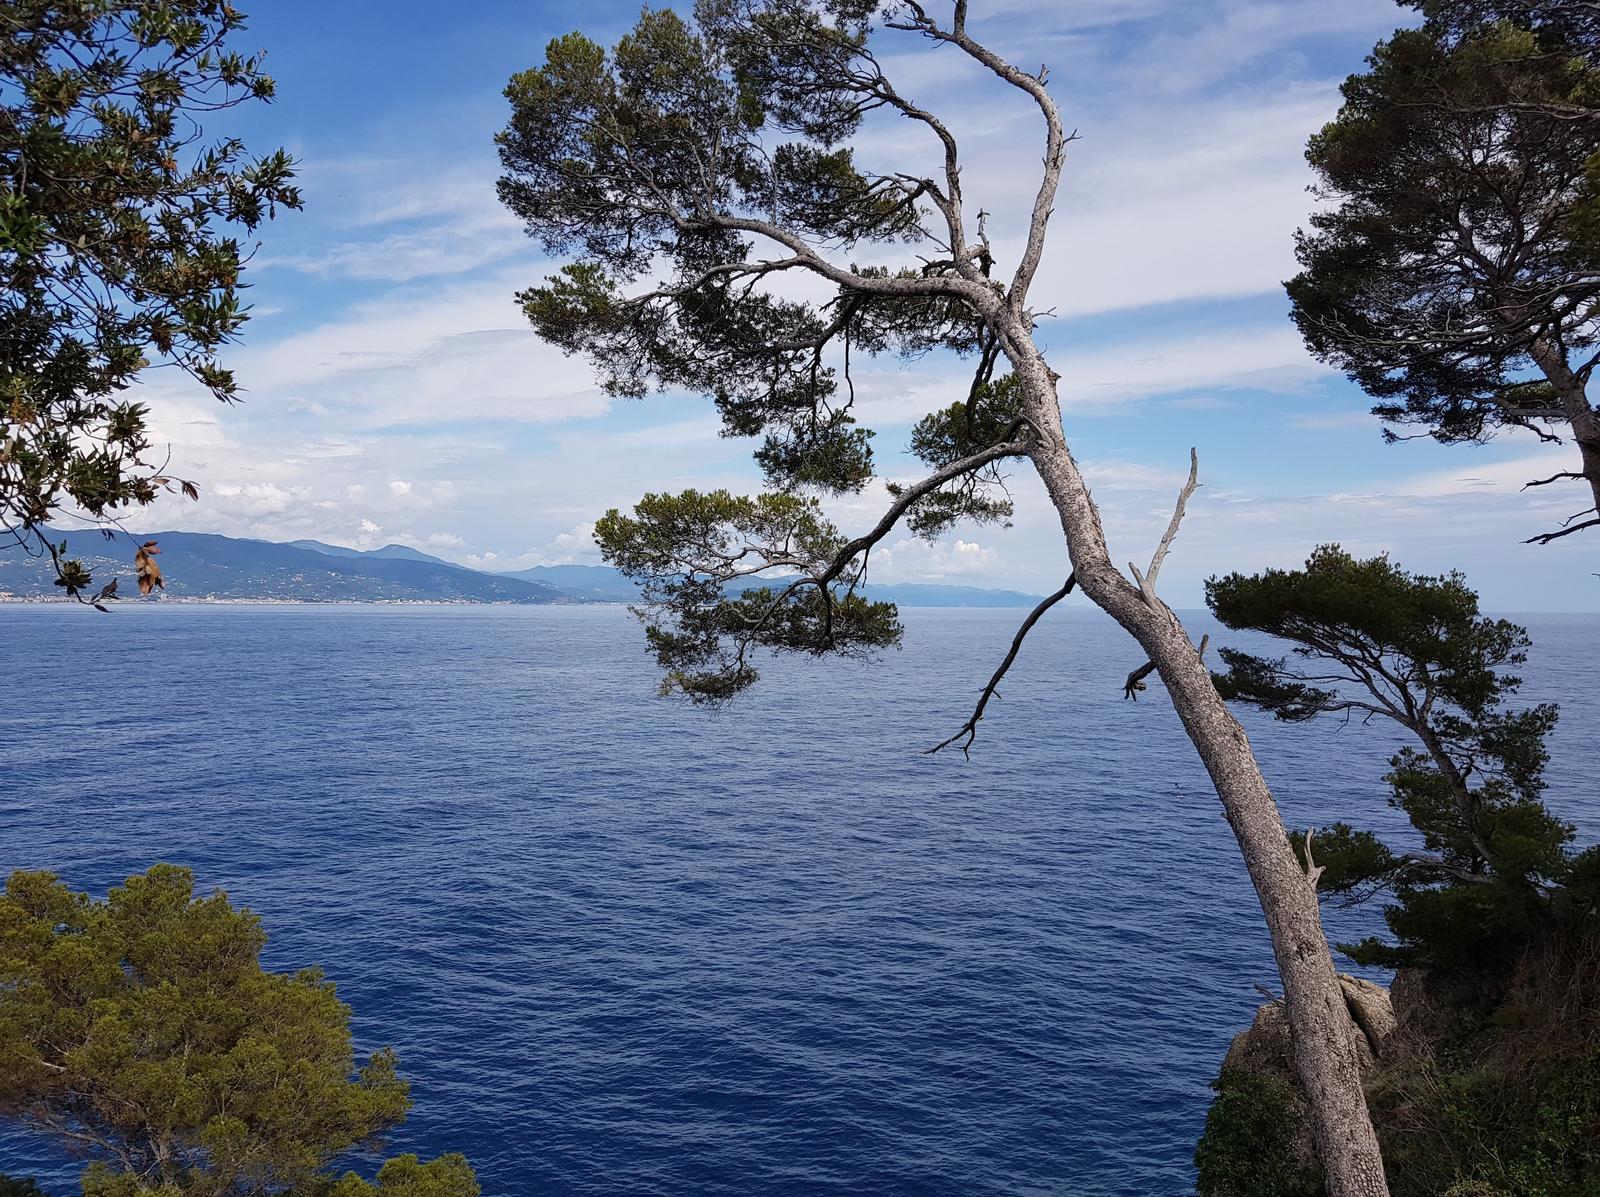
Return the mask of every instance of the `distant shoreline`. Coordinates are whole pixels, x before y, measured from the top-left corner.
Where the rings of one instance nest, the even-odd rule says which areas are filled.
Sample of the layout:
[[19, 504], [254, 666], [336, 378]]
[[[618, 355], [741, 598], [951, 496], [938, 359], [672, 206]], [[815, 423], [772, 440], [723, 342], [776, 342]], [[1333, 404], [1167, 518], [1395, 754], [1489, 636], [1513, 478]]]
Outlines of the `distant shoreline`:
[[[622, 600], [568, 600], [539, 603], [533, 602], [441, 599], [382, 599], [239, 597], [203, 597], [167, 595], [157, 598], [121, 598], [109, 600], [111, 606], [215, 605], [388, 606], [510, 607], [560, 607], [627, 606]], [[19, 605], [85, 605], [70, 597], [49, 595], [26, 596], [0, 594], [0, 604]]]

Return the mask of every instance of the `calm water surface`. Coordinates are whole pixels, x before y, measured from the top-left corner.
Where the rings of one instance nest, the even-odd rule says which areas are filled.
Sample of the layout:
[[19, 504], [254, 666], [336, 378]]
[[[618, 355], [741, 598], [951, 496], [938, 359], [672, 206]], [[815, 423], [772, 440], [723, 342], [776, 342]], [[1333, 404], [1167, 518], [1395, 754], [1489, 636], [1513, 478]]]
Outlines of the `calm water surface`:
[[[1056, 1194], [1143, 1197], [1192, 1191], [1191, 1153], [1221, 1053], [1275, 978], [1261, 918], [1215, 798], [1159, 688], [1138, 704], [1120, 701], [1121, 679], [1137, 661], [1130, 641], [1092, 611], [1057, 609], [1034, 631], [972, 754], [920, 755], [959, 725], [1022, 615], [1007, 611], [908, 611], [906, 647], [875, 666], [781, 662], [733, 712], [715, 717], [659, 700], [637, 628], [620, 608], [128, 607], [102, 617], [66, 607], [0, 607], [0, 869], [47, 868], [95, 894], [160, 860], [183, 863], [264, 916], [273, 968], [321, 964], [353, 1008], [360, 1047], [395, 1046], [417, 1106], [387, 1150], [465, 1151], [489, 1194]], [[1390, 825], [1379, 778], [1397, 737], [1380, 727], [1287, 728], [1252, 720], [1249, 730], [1290, 820]], [[1536, 617], [1525, 698], [1564, 703], [1551, 805], [1594, 832], [1600, 808], [1575, 764], [1592, 737], [1592, 620]], [[36, 1140], [0, 1130], [0, 1168], [69, 1195], [80, 1165]], [[1363, 933], [1373, 914], [1328, 913], [1336, 935]]]

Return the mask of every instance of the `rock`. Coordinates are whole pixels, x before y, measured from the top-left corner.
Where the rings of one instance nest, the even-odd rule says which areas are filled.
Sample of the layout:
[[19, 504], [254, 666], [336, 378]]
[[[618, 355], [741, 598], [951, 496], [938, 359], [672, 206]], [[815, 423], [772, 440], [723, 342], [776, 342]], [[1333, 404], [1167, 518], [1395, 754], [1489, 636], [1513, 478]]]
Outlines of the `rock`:
[[1362, 1034], [1357, 1046], [1362, 1052], [1362, 1069], [1369, 1069], [1383, 1054], [1385, 1046], [1398, 1026], [1389, 990], [1375, 983], [1346, 974], [1339, 974], [1339, 979], [1346, 1006]]
[[1283, 1003], [1274, 1001], [1259, 1007], [1251, 1027], [1235, 1036], [1222, 1064], [1223, 1070], [1237, 1069], [1259, 1075], [1276, 1075], [1293, 1078], [1293, 1070], [1289, 1027]]
[[[1259, 1075], [1294, 1076], [1290, 1031], [1285, 1008], [1279, 1000], [1260, 1006], [1250, 1028], [1234, 1037], [1222, 1066], [1224, 1070], [1236, 1068]], [[1389, 991], [1380, 985], [1346, 974], [1339, 974], [1339, 981], [1347, 1009], [1360, 1032], [1357, 1043], [1363, 1070], [1371, 1069], [1398, 1026]]]

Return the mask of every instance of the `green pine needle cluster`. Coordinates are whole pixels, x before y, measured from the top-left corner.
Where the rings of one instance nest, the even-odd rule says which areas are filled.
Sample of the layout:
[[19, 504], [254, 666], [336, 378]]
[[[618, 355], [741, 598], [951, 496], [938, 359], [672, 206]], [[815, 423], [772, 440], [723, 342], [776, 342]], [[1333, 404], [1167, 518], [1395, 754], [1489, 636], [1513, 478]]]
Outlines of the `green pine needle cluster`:
[[96, 901], [42, 872], [13, 872], [0, 899], [0, 1113], [61, 1141], [91, 1160], [83, 1176], [84, 1197], [229, 1197], [273, 1193], [336, 1197], [478, 1197], [472, 1171], [458, 1155], [424, 1164], [407, 1155], [385, 1163], [374, 1183], [332, 1171], [333, 1162], [353, 1148], [372, 1148], [409, 1110], [408, 1085], [397, 1076], [395, 1055], [384, 1049], [358, 1062], [352, 1049], [348, 1008], [315, 968], [285, 975], [264, 970], [258, 958], [267, 938], [256, 915], [232, 906], [224, 894], [195, 895], [189, 870], [160, 864]]

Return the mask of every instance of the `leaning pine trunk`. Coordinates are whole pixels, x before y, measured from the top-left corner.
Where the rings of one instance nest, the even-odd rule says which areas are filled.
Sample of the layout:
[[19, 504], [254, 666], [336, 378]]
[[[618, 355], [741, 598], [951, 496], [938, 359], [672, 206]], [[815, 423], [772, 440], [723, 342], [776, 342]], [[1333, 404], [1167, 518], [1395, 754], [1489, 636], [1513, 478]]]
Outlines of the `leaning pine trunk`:
[[1571, 369], [1561, 348], [1541, 336], [1534, 344], [1531, 354], [1555, 393], [1570, 425], [1580, 453], [1582, 477], [1590, 487], [1596, 515], [1600, 517], [1600, 413], [1596, 412], [1588, 399], [1584, 382]]
[[1028, 338], [1008, 337], [1008, 349], [1027, 390], [1027, 415], [1042, 435], [1032, 457], [1059, 514], [1078, 582], [1090, 599], [1114, 617], [1138, 642], [1153, 663], [1214, 784], [1265, 913], [1286, 1001], [1297, 1075], [1308, 1102], [1313, 1133], [1331, 1197], [1387, 1197], [1388, 1192], [1379, 1145], [1368, 1115], [1352, 1021], [1346, 1008], [1321, 923], [1314, 881], [1303, 871], [1291, 847], [1277, 808], [1242, 727], [1227, 709], [1197, 651], [1174, 614], [1158, 600], [1154, 605], [1112, 565], [1096, 507], [1060, 433], [1061, 417], [1052, 374]]

